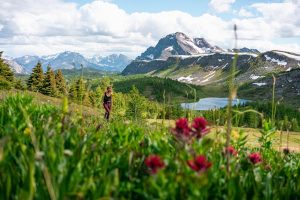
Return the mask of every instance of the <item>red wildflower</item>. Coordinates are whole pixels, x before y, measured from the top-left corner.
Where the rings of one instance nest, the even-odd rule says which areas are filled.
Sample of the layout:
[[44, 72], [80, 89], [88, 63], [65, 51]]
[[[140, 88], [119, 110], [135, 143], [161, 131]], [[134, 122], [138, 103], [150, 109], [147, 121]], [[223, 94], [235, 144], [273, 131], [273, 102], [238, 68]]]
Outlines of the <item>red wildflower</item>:
[[211, 167], [212, 164], [208, 161], [204, 155], [200, 155], [196, 157], [192, 160], [188, 160], [187, 163], [190, 168], [195, 171], [199, 172], [204, 171]]
[[260, 154], [261, 153], [255, 152], [257, 153], [253, 153], [248, 156], [248, 157], [253, 164], [258, 164], [256, 163], [262, 162], [262, 158]]
[[237, 155], [237, 151], [235, 150], [233, 146], [229, 146], [225, 149], [225, 153], [229, 153], [231, 155], [236, 156]]
[[174, 130], [177, 135], [189, 136], [190, 132], [190, 129], [188, 124], [188, 120], [185, 118], [181, 118], [176, 121], [176, 125], [175, 130]]
[[207, 128], [207, 124], [208, 124], [205, 118], [203, 117], [198, 117], [196, 118], [195, 118], [192, 125], [193, 131], [197, 136], [197, 137], [201, 138], [203, 136], [208, 133], [209, 129]]
[[158, 170], [159, 169], [163, 168], [165, 165], [164, 163], [158, 155], [149, 155], [145, 160], [145, 162], [146, 166], [151, 170], [149, 171], [153, 174], [156, 174]]

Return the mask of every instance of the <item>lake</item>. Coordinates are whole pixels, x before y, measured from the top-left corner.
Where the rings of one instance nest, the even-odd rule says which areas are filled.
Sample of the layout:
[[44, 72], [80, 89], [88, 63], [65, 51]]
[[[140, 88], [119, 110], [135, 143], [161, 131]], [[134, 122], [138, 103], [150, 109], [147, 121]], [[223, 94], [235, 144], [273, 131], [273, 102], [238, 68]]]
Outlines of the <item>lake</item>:
[[[203, 98], [198, 101], [199, 102], [189, 103], [181, 103], [181, 107], [185, 109], [196, 110], [209, 110], [223, 108], [227, 106], [228, 102], [228, 98]], [[235, 105], [244, 104], [250, 100], [240, 99], [234, 99], [232, 103], [232, 105]]]

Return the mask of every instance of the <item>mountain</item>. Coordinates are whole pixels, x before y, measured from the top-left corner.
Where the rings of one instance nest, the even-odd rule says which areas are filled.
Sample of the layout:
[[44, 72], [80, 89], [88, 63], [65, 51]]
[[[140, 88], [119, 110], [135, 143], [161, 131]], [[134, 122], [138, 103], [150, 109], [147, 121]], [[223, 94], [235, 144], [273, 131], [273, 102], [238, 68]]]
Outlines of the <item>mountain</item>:
[[[135, 74], [147, 74], [160, 77], [168, 77], [179, 81], [197, 85], [220, 84], [226, 83], [226, 80], [229, 75], [229, 70], [234, 57], [234, 53], [226, 52], [215, 53], [192, 56], [170, 57], [166, 60], [157, 60], [145, 61], [135, 60], [128, 65], [123, 71], [122, 74], [126, 75]], [[272, 73], [276, 73], [287, 72], [300, 67], [300, 55], [288, 52], [274, 51], [270, 51], [259, 54], [249, 53], [239, 53], [237, 65], [239, 72], [236, 78], [239, 83], [251, 82], [264, 77]]]
[[82, 64], [84, 66], [82, 67], [93, 68], [98, 68], [99, 66], [95, 64], [91, 63], [82, 55], [78, 53], [74, 52], [66, 51], [67, 52], [60, 53], [56, 55], [45, 57], [47, 56], [42, 57], [45, 62], [43, 62], [43, 67], [46, 67], [47, 65], [51, 65], [53, 69], [80, 69]]
[[126, 56], [122, 54], [113, 54], [105, 57], [99, 56], [94, 56], [88, 60], [90, 62], [105, 68], [109, 70], [107, 71], [122, 71], [132, 60], [130, 59]]
[[22, 66], [17, 63], [13, 60], [9, 58], [5, 58], [3, 59], [6, 64], [10, 66], [10, 67], [16, 75], [17, 74], [28, 74], [27, 70]]
[[[143, 74], [154, 77], [169, 78], [184, 83], [198, 85], [204, 88], [221, 88], [221, 92], [227, 88], [227, 78], [231, 75], [230, 70], [234, 57], [236, 51], [238, 55], [237, 66], [237, 73], [235, 79], [239, 87], [238, 93], [240, 98], [252, 100], [265, 100], [269, 101], [272, 97], [273, 75], [276, 77], [275, 92], [276, 99], [283, 103], [299, 108], [300, 104], [300, 54], [284, 51], [275, 50], [263, 52], [245, 47], [241, 49], [226, 50], [216, 51], [213, 52], [211, 47], [216, 48], [216, 47], [205, 43], [198, 40], [198, 47], [203, 49], [206, 48], [206, 53], [192, 54], [187, 55], [186, 51], [182, 51], [184, 55], [171, 55], [164, 59], [155, 56], [151, 59], [140, 59], [147, 54], [148, 50], [139, 57], [131, 62], [122, 72], [123, 75]], [[163, 48], [161, 44], [160, 48], [152, 47], [152, 52], [159, 52]], [[214, 95], [211, 91], [209, 94]]]
[[256, 49], [252, 49], [245, 47], [244, 48], [238, 49], [234, 49], [233, 48], [232, 52], [235, 52], [235, 50], [238, 52], [243, 53], [252, 53], [259, 54], [260, 52]]
[[20, 57], [13, 59], [13, 61], [14, 61], [18, 64], [24, 67], [27, 71], [31, 71], [32, 69], [37, 63], [39, 61], [43, 62], [43, 59], [37, 56], [33, 56], [28, 55]]
[[191, 38], [185, 34], [180, 32], [176, 32], [160, 39], [155, 47], [150, 47], [127, 66], [122, 73], [123, 75], [138, 74], [149, 74], [154, 76], [167, 77], [181, 81], [198, 85], [203, 85], [220, 82], [223, 83], [228, 75], [229, 69], [233, 60], [235, 52], [239, 53], [237, 66], [239, 71], [237, 79], [243, 82], [254, 80], [253, 78], [259, 77], [263, 77], [271, 73], [278, 73], [292, 70], [300, 67], [299, 60], [299, 54], [275, 50], [261, 53], [257, 49], [253, 49], [245, 47], [240, 49], [225, 50], [220, 47], [212, 45], [203, 38]]
[[210, 45], [204, 38], [191, 38], [185, 34], [180, 32], [175, 32], [177, 33], [170, 34], [163, 38], [159, 40], [155, 47], [150, 47], [144, 52], [139, 56], [135, 59], [138, 60], [149, 60], [160, 59], [165, 60], [172, 56], [181, 55], [195, 55], [203, 53], [221, 52], [223, 51], [220, 47]]
[[[291, 83], [299, 82], [300, 78], [298, 74], [300, 69], [300, 54], [290, 52], [274, 50], [265, 52], [260, 52], [256, 49], [251, 49], [246, 47], [239, 49], [225, 50], [219, 47], [211, 45], [204, 38], [191, 38], [182, 33], [175, 33], [162, 38], [155, 47], [151, 47], [134, 60], [123, 70], [122, 75], [145, 74], [158, 77], [167, 77], [185, 83], [204, 86], [206, 85], [225, 86], [230, 75], [230, 69], [236, 51], [238, 55], [236, 80], [239, 85], [248, 85], [250, 89], [271, 87], [270, 83], [273, 75], [280, 77], [277, 84], [282, 86], [278, 91], [288, 91], [290, 86], [293, 92], [287, 94], [295, 94], [299, 96], [298, 100], [300, 101], [300, 85], [291, 85]], [[288, 77], [290, 84], [285, 84], [284, 77]]]
[[32, 68], [40, 61], [42, 63], [43, 69], [46, 69], [49, 64], [54, 70], [59, 69], [80, 69], [82, 64], [84, 68], [92, 68], [97, 70], [106, 71], [121, 71], [130, 63], [130, 59], [124, 55], [120, 54], [121, 55], [114, 54], [106, 57], [96, 56], [92, 58], [87, 58], [80, 54], [75, 52], [66, 51], [61, 53], [45, 56], [38, 57], [40, 56], [32, 56], [28, 55], [13, 59], [16, 63], [24, 67], [26, 71], [31, 72]]

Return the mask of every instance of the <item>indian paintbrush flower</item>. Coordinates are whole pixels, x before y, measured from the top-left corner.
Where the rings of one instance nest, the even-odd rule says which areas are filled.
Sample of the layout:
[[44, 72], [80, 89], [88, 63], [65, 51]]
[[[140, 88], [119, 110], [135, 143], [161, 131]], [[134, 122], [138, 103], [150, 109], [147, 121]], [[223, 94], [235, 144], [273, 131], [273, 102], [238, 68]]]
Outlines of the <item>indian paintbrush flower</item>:
[[188, 122], [189, 121], [185, 118], [181, 118], [176, 121], [176, 126], [174, 130], [177, 133], [175, 134], [186, 136], [186, 137], [190, 136], [190, 130]]
[[188, 160], [187, 163], [190, 168], [195, 171], [200, 172], [206, 171], [206, 170], [212, 166], [212, 163], [208, 161], [206, 157], [204, 155], [200, 155], [196, 157], [192, 160]]
[[236, 156], [237, 155], [237, 151], [235, 150], [233, 146], [229, 146], [225, 148], [225, 153], [229, 153], [231, 155]]
[[194, 119], [193, 122], [190, 128], [188, 120], [185, 118], [181, 118], [176, 121], [176, 127], [173, 129], [172, 130], [173, 134], [179, 139], [186, 142], [190, 142], [193, 137], [200, 138], [201, 138], [208, 133], [209, 129], [207, 127], [207, 122], [205, 118], [203, 117], [198, 117]]
[[145, 159], [145, 163], [146, 165], [149, 169], [151, 174], [155, 174], [159, 171], [157, 170], [164, 168], [165, 164], [164, 163], [161, 159], [160, 156], [156, 155], [150, 155]]
[[248, 157], [253, 164], [256, 164], [262, 162], [262, 158], [260, 154], [261, 153], [256, 152], [251, 154], [248, 156]]
[[208, 133], [209, 129], [207, 128], [207, 124], [208, 124], [205, 118], [203, 117], [198, 117], [194, 119], [192, 124], [192, 128], [193, 132], [196, 136], [198, 138], [200, 138]]

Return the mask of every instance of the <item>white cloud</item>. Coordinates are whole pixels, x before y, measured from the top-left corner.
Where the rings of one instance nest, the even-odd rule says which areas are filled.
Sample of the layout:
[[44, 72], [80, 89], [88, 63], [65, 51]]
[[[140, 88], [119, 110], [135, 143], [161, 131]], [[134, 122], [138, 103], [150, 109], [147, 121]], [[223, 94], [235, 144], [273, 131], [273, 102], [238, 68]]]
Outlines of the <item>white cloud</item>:
[[229, 11], [231, 7], [231, 5], [236, 1], [234, 0], [211, 0], [209, 4], [214, 10], [220, 13]]
[[[260, 50], [279, 49], [293, 50], [300, 53], [300, 41], [296, 44], [275, 45], [272, 40], [287, 37], [296, 37], [300, 36], [300, 18], [296, 10], [299, 5], [292, 0], [288, 0], [284, 3], [278, 4], [273, 3], [269, 4], [255, 4], [251, 7], [261, 13], [259, 17], [225, 20], [217, 16], [207, 13], [197, 17], [192, 16], [187, 13], [179, 11], [169, 11], [156, 13], [136, 12], [131, 14], [126, 12], [111, 2], [106, 0], [96, 1], [80, 6], [73, 3], [68, 3], [62, 0], [25, 0], [21, 1], [17, 0], [10, 0], [0, 4], [0, 49], [5, 51], [12, 56], [18, 56], [26, 54], [35, 54], [40, 55], [51, 54], [66, 50], [77, 51], [86, 55], [100, 54], [104, 55], [112, 53], [124, 53], [133, 57], [139, 54], [151, 45], [155, 45], [160, 38], [170, 33], [181, 31], [193, 37], [203, 37], [213, 44], [226, 48], [233, 48], [233, 24], [237, 23], [240, 42], [240, 46], [248, 46], [252, 48], [259, 48]], [[282, 8], [285, 12], [283, 14], [277, 15]]]
[[241, 17], [253, 17], [253, 14], [249, 11], [247, 11], [247, 10], [243, 8], [239, 10], [238, 15]]

